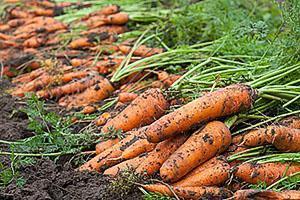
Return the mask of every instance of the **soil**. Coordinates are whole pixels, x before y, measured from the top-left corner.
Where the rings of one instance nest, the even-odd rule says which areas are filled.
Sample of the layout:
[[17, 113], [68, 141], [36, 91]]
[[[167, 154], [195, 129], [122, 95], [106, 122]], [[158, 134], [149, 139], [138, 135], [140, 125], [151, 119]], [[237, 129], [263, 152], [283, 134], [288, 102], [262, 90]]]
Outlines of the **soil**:
[[[79, 172], [75, 170], [78, 166], [69, 163], [71, 157], [61, 157], [60, 159], [52, 160], [48, 158], [36, 158], [35, 164], [18, 169], [20, 178], [21, 176], [25, 181], [24, 185], [20, 186], [16, 181], [12, 181], [9, 185], [0, 189], [0, 199], [3, 200], [86, 200], [108, 200], [115, 199], [113, 200], [123, 199], [125, 200], [142, 199], [142, 193], [135, 187], [131, 188], [128, 193], [121, 195], [116, 189], [112, 189], [111, 178], [107, 177], [95, 172], [96, 173]], [[0, 79], [0, 140], [5, 140], [12, 141], [29, 137], [35, 135], [31, 131], [27, 129], [28, 120], [26, 114], [18, 111], [25, 104], [10, 96], [6, 91], [12, 85], [9, 81]], [[9, 166], [10, 160], [8, 156], [0, 156], [0, 163], [3, 165]], [[8, 147], [0, 144], [0, 151], [3, 150], [7, 151]]]

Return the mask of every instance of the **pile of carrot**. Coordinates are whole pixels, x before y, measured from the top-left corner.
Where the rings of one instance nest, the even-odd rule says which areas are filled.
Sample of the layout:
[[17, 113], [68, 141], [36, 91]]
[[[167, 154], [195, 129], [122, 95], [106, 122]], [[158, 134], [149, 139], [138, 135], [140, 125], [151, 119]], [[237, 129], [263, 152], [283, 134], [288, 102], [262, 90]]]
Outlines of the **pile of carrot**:
[[[300, 172], [300, 164], [294, 161], [257, 163], [237, 161], [231, 162], [227, 159], [234, 146], [236, 152], [259, 146], [270, 145], [280, 152], [300, 152], [300, 118], [289, 118], [278, 123], [252, 130], [237, 136], [232, 136], [230, 127], [224, 122], [225, 118], [251, 109], [257, 97], [258, 91], [245, 84], [234, 84], [207, 93], [172, 111], [173, 101], [166, 96], [165, 89], [169, 87], [182, 76], [170, 74], [164, 71], [134, 73], [116, 83], [111, 83], [109, 78], [123, 62], [127, 54], [132, 54], [129, 63], [164, 52], [162, 48], [152, 48], [142, 45], [134, 49], [132, 41], [118, 42], [118, 35], [128, 31], [129, 15], [121, 11], [119, 6], [111, 5], [89, 14], [75, 23], [85, 26], [87, 30], [81, 31], [78, 38], [74, 38], [68, 42], [65, 49], [59, 49], [62, 41], [61, 35], [69, 32], [70, 26], [58, 21], [53, 17], [63, 12], [63, 8], [74, 5], [70, 3], [56, 4], [50, 1], [26, 1], [23, 7], [14, 7], [8, 10], [7, 19], [0, 23], [0, 56], [4, 65], [2, 74], [13, 77], [18, 71], [11, 69], [20, 65], [32, 69], [27, 73], [21, 73], [12, 79], [14, 86], [10, 91], [13, 96], [23, 97], [28, 93], [35, 93], [39, 98], [56, 100], [59, 105], [68, 109], [79, 108], [86, 114], [96, 111], [97, 104], [110, 97], [116, 97], [118, 102], [116, 106], [123, 108], [114, 114], [107, 112], [101, 114], [95, 122], [103, 134], [110, 135], [115, 132], [122, 132], [122, 138], [114, 137], [99, 142], [95, 148], [96, 156], [78, 168], [82, 171], [96, 171], [115, 178], [122, 172], [130, 170], [141, 176], [148, 177], [159, 176], [161, 181], [157, 183], [136, 183], [148, 191], [186, 199], [221, 199], [233, 197], [237, 199], [261, 198], [272, 199], [298, 198], [300, 194], [296, 191], [275, 192], [271, 191], [242, 190], [242, 185], [233, 185], [232, 178], [244, 184], [257, 184], [262, 182], [269, 186], [284, 177]], [[10, 63], [11, 55], [23, 55], [17, 63]], [[45, 59], [52, 49], [59, 50], [51, 54], [51, 59]], [[27, 10], [29, 6], [34, 9]]]
[[[59, 9], [63, 11], [63, 8], [75, 5], [66, 3], [56, 4], [50, 1], [25, 1], [24, 7], [16, 6], [8, 11], [7, 19], [1, 23], [0, 30], [0, 40], [3, 44], [10, 44], [3, 47], [0, 51], [2, 62], [4, 66], [2, 74], [11, 77], [15, 76], [18, 68], [23, 70], [19, 72], [31, 70], [30, 72], [21, 74], [11, 80], [15, 85], [11, 90], [12, 95], [20, 97], [24, 97], [26, 93], [33, 92], [40, 98], [57, 100], [58, 104], [69, 109], [83, 107], [82, 112], [87, 114], [95, 111], [97, 106], [92, 106], [111, 96], [117, 96], [120, 103], [128, 103], [134, 100], [138, 95], [127, 90], [134, 86], [136, 92], [138, 86], [142, 90], [152, 86], [143, 84], [140, 80], [144, 75], [136, 74], [123, 80], [117, 84], [112, 84], [107, 77], [111, 75], [123, 61], [127, 54], [129, 54], [133, 45], [132, 41], [128, 41], [117, 43], [118, 35], [128, 31], [126, 24], [129, 20], [129, 15], [121, 11], [120, 7], [116, 5], [109, 5], [99, 10], [89, 14], [76, 23], [87, 27], [87, 30], [81, 31], [79, 35], [68, 42], [67, 46], [60, 49], [62, 42], [62, 35], [70, 32], [71, 26], [60, 22], [53, 17], [58, 15], [58, 12], [43, 14], [41, 9], [46, 9], [50, 12]], [[131, 62], [162, 52], [162, 48], [152, 48], [142, 45], [134, 50]], [[9, 63], [13, 56], [21, 53], [24, 59], [17, 63]], [[153, 108], [153, 112], [158, 112], [155, 116], [160, 114], [159, 108]], [[55, 54], [51, 53], [53, 49], [57, 50]], [[26, 11], [29, 6], [31, 11]], [[161, 106], [166, 107], [167, 103]], [[140, 108], [136, 108], [138, 113]], [[49, 55], [52, 59], [48, 59]], [[156, 100], [156, 96], [152, 98]]]
[[[240, 84], [234, 84], [207, 94], [167, 114], [169, 103], [160, 89], [149, 89], [137, 97], [122, 111], [116, 116], [108, 120], [101, 131], [108, 134], [111, 129], [125, 131], [126, 138], [122, 139], [113, 139], [100, 142], [96, 147], [97, 155], [79, 168], [80, 171], [96, 171], [112, 177], [118, 176], [123, 171], [131, 170], [135, 173], [148, 177], [158, 174], [163, 182], [138, 185], [151, 192], [155, 192], [170, 196], [175, 196], [186, 199], [196, 199], [208, 197], [221, 199], [233, 196], [245, 196], [250, 195], [247, 190], [242, 190], [240, 185], [233, 190], [230, 183], [231, 177], [250, 184], [256, 184], [260, 182], [270, 185], [274, 183], [285, 176], [300, 172], [300, 164], [291, 162], [285, 163], [272, 162], [263, 164], [235, 162], [229, 162], [227, 158], [230, 145], [243, 144], [252, 144], [256, 141], [261, 142], [263, 132], [266, 136], [265, 141], [273, 145], [279, 150], [285, 152], [299, 152], [298, 135], [299, 130], [297, 126], [299, 122], [297, 118], [286, 121], [279, 126], [270, 126], [261, 131], [253, 130], [242, 136], [232, 138], [229, 127], [221, 121], [222, 117], [232, 115], [251, 108], [256, 98], [257, 91], [246, 85]], [[259, 196], [264, 195], [277, 196], [300, 195], [296, 192], [288, 191], [281, 193], [266, 192], [252, 194]], [[154, 108], [160, 109], [153, 112]], [[259, 133], [256, 137], [253, 133]]]

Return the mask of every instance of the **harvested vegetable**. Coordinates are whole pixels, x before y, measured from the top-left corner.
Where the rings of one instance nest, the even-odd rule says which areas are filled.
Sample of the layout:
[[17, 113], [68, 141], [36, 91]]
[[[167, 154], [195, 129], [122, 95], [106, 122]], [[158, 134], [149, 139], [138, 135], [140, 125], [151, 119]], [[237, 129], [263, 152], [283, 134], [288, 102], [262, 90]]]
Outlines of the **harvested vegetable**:
[[192, 127], [203, 122], [225, 116], [233, 114], [245, 109], [249, 109], [252, 105], [255, 98], [255, 91], [248, 86], [241, 84], [235, 84], [237, 85], [232, 85], [207, 94], [191, 102], [168, 114], [162, 117], [153, 123], [149, 126], [146, 132], [147, 137], [150, 142], [158, 142], [172, 136], [188, 130]]
[[229, 146], [231, 142], [231, 134], [229, 130], [225, 124], [218, 121], [214, 121], [207, 124], [204, 128], [197, 131], [178, 149], [170, 156], [162, 166], [160, 170], [160, 174], [163, 180], [167, 182], [174, 182], [178, 180], [187, 174], [195, 168], [201, 164], [207, 161], [217, 155], [225, 151]]

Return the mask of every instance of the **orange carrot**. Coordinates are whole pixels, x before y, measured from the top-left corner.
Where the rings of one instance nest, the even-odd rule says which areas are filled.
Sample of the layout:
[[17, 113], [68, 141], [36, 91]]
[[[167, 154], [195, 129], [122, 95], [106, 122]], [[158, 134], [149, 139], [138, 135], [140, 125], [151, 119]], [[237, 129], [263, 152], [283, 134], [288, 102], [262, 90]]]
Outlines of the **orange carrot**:
[[223, 184], [230, 176], [230, 165], [224, 160], [220, 158], [215, 157], [199, 166], [192, 171], [184, 177], [179, 181], [173, 184], [173, 186], [187, 187], [188, 186], [214, 186]]
[[114, 89], [109, 81], [109, 80], [104, 78], [94, 85], [89, 87], [82, 92], [82, 93], [71, 95], [64, 97], [59, 100], [59, 105], [63, 106], [67, 106], [69, 108], [84, 106], [100, 101], [110, 96]]
[[[134, 50], [133, 55], [137, 56], [146, 57], [153, 56], [151, 55], [162, 53], [163, 51], [163, 49], [159, 48], [151, 48], [144, 46], [146, 45], [142, 45], [140, 46], [136, 49]], [[123, 45], [119, 45], [119, 46], [120, 52], [121, 50], [124, 54], [128, 54], [131, 51], [131, 47], [129, 46]]]
[[101, 126], [105, 124], [107, 121], [107, 120], [111, 118], [111, 117], [110, 113], [106, 112], [105, 112], [99, 116], [95, 121], [95, 125], [97, 126]]
[[112, 34], [120, 34], [125, 32], [129, 30], [128, 29], [126, 26], [114, 25], [104, 25], [102, 26], [85, 31], [82, 31], [81, 34], [83, 35], [87, 35], [93, 33], [97, 33], [97, 34], [105, 32]]
[[13, 19], [7, 22], [7, 24], [12, 28], [14, 28], [22, 25], [27, 21], [24, 19]]
[[73, 40], [69, 45], [70, 48], [73, 49], [77, 49], [86, 47], [90, 47], [94, 46], [93, 42], [90, 41], [89, 38], [78, 38], [80, 39]]
[[296, 152], [300, 151], [300, 129], [291, 128], [283, 126], [269, 126], [265, 128], [260, 128], [256, 130], [253, 130], [242, 136], [242, 142], [240, 142], [240, 146], [241, 145], [252, 147], [258, 146], [266, 144], [272, 144], [279, 150], [285, 152]]
[[45, 38], [36, 36], [34, 36], [28, 39], [23, 42], [23, 46], [26, 48], [37, 48], [43, 45], [45, 41]]
[[113, 159], [119, 157], [125, 149], [137, 140], [138, 140], [138, 136], [142, 133], [140, 132], [144, 131], [141, 127], [141, 129], [134, 131], [129, 132], [127, 137], [126, 137], [118, 143], [113, 146], [112, 147], [97, 155], [93, 158], [84, 164], [78, 169], [81, 171], [87, 170], [90, 171], [103, 171], [104, 168], [107, 168], [116, 164], [122, 161], [123, 160], [117, 159]]
[[5, 32], [9, 30], [10, 30], [11, 27], [7, 24], [1, 24], [0, 27], [0, 32]]
[[152, 175], [157, 172], [158, 172], [161, 167], [166, 160], [186, 141], [187, 137], [186, 135], [182, 135], [171, 138], [162, 142], [158, 144], [157, 145], [155, 149], [149, 153], [148, 157], [142, 162], [136, 170], [136, 172], [141, 174]]
[[52, 17], [56, 14], [55, 13], [54, 9], [50, 9], [38, 8], [38, 7], [34, 9], [34, 14], [37, 16], [45, 16]]
[[93, 76], [69, 83], [65, 85], [56, 87], [51, 89], [47, 89], [41, 90], [36, 93], [38, 97], [42, 98], [46, 98], [59, 97], [68, 94], [70, 94], [83, 91], [87, 88], [104, 79], [103, 78], [103, 77], [96, 75]]
[[[41, 75], [37, 78], [32, 81], [27, 83], [16, 89], [11, 93], [13, 94], [11, 95], [23, 97], [25, 92], [31, 92], [37, 90], [38, 88], [42, 88], [52, 83], [57, 82], [61, 82], [66, 83], [71, 81], [72, 79], [77, 78], [81, 78], [86, 76], [90, 73], [87, 71], [76, 71], [78, 72], [73, 72], [67, 73], [63, 75], [53, 76], [46, 73]], [[47, 90], [43, 90], [38, 92], [38, 95], [41, 95], [41, 97], [47, 98], [51, 97]], [[67, 89], [68, 85], [64, 86], [62, 86], [62, 89]], [[55, 88], [52, 90], [57, 93], [58, 91], [55, 90]], [[92, 80], [94, 79], [96, 78], [92, 78]], [[73, 84], [75, 83], [71, 83], [71, 85]], [[76, 84], [79, 85], [81, 84]]]
[[84, 107], [81, 111], [81, 113], [85, 114], [89, 114], [93, 113], [97, 110], [96, 107], [92, 106], [84, 106]]
[[213, 121], [208, 123], [204, 128], [197, 131], [178, 149], [169, 157], [163, 165], [160, 170], [160, 174], [163, 180], [169, 182], [173, 182], [178, 180], [188, 173], [196, 167], [217, 155], [223, 152], [227, 149], [231, 142], [231, 134], [229, 130], [225, 124], [221, 122], [217, 121]]
[[147, 139], [145, 139], [145, 135], [143, 134], [141, 134], [140, 139], [135, 142], [123, 151], [122, 155], [121, 156], [122, 159], [130, 159], [136, 157], [141, 154], [152, 151], [156, 146], [156, 143], [149, 143]]
[[109, 15], [117, 13], [120, 11], [120, 7], [117, 5], [111, 5], [107, 6], [98, 11], [92, 13], [82, 18], [82, 20], [86, 20], [93, 16], [100, 15], [98, 16], [105, 15]]
[[121, 140], [118, 138], [114, 138], [116, 139], [109, 139], [105, 141], [99, 142], [96, 146], [96, 154], [99, 154], [103, 152], [119, 142]]
[[124, 13], [118, 13], [110, 15], [105, 18], [104, 19], [103, 21], [107, 24], [122, 25], [127, 23], [129, 19], [129, 18], [128, 14]]
[[105, 175], [109, 175], [114, 177], [115, 176], [119, 174], [120, 172], [128, 170], [135, 170], [140, 164], [142, 162], [146, 159], [147, 155], [144, 155], [140, 156], [133, 158], [129, 160], [124, 161], [116, 165], [105, 170], [103, 174]]
[[250, 108], [254, 100], [255, 95], [255, 91], [248, 86], [240, 84], [235, 84], [218, 90], [214, 92], [209, 93], [193, 101], [166, 115], [162, 117], [150, 125], [146, 133], [148, 140], [152, 142], [158, 142], [177, 134], [188, 130], [196, 125], [206, 121], [215, 119], [219, 117], [230, 115], [241, 111], [241, 110]]
[[300, 199], [300, 191], [293, 190], [289, 190], [278, 192], [270, 190], [261, 190], [248, 189], [244, 190], [239, 190], [234, 193], [234, 199], [239, 200], [250, 200], [254, 199], [269, 200], [293, 200]]
[[296, 172], [300, 172], [300, 164], [294, 163], [288, 164], [290, 163], [267, 163], [259, 164], [245, 163], [238, 166], [236, 172], [235, 171], [235, 176], [248, 183], [256, 184], [260, 182], [264, 182], [268, 185], [269, 185], [275, 182], [284, 176], [288, 176]]
[[138, 95], [134, 93], [124, 92], [122, 92], [118, 94], [118, 101], [122, 103], [126, 103], [131, 102], [138, 97]]
[[271, 131], [268, 132], [269, 136], [266, 138], [271, 138], [270, 141], [270, 142], [274, 147], [280, 151], [285, 152], [299, 152], [300, 150], [300, 129], [291, 128], [282, 126], [271, 126], [267, 128]]
[[118, 115], [106, 123], [106, 125], [102, 128], [101, 132], [107, 132], [109, 127], [113, 127], [117, 130], [122, 129], [120, 130], [127, 131], [140, 126], [146, 125], [152, 122], [156, 119], [163, 115], [165, 111], [169, 106], [167, 101], [164, 97], [162, 93], [159, 89], [149, 89], [143, 93], [138, 97]]
[[143, 188], [150, 192], [158, 193], [169, 196], [175, 196], [174, 193], [179, 197], [183, 199], [196, 199], [194, 200], [203, 199], [223, 199], [227, 198], [231, 196], [231, 193], [226, 189], [225, 188], [209, 187], [201, 186], [203, 187], [179, 187], [169, 186], [162, 184], [151, 184], [149, 185], [142, 185]]
[[286, 118], [281, 121], [280, 124], [284, 126], [288, 126], [287, 127], [300, 129], [300, 117], [296, 116], [293, 116]]
[[45, 73], [45, 70], [42, 68], [35, 70], [31, 72], [24, 74], [18, 76], [12, 80], [12, 83], [27, 83], [33, 80], [38, 77], [44, 73]]

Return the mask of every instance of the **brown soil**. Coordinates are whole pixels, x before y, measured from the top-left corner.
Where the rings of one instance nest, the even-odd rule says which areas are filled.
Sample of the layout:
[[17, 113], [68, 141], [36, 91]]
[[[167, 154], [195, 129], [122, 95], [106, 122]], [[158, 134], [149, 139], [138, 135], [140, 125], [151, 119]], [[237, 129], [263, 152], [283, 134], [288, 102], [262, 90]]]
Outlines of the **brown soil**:
[[[83, 173], [75, 170], [76, 166], [69, 164], [70, 157], [62, 157], [59, 159], [54, 161], [47, 158], [37, 158], [35, 164], [25, 167], [21, 167], [18, 171], [25, 181], [25, 183], [22, 187], [18, 186], [17, 182], [13, 181], [7, 186], [0, 189], [0, 199], [3, 200], [86, 200], [99, 200], [108, 200], [112, 199], [116, 200], [121, 199], [142, 199], [142, 193], [136, 188], [132, 188], [130, 193], [122, 196], [116, 190], [112, 189], [111, 183], [111, 179], [98, 173]], [[28, 120], [26, 114], [18, 111], [24, 104], [18, 101], [5, 92], [10, 86], [10, 81], [0, 79], [0, 140], [5, 140], [12, 141], [29, 137], [34, 135], [27, 127]], [[0, 164], [9, 166], [10, 162], [9, 157], [0, 155]], [[9, 147], [0, 144], [0, 151], [3, 150], [7, 151]]]

